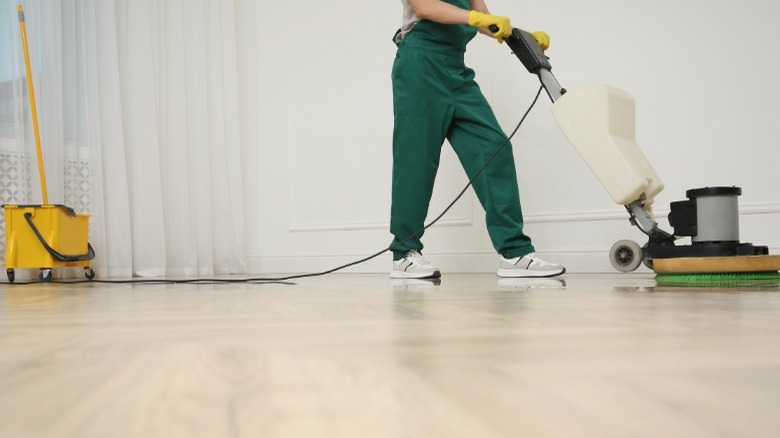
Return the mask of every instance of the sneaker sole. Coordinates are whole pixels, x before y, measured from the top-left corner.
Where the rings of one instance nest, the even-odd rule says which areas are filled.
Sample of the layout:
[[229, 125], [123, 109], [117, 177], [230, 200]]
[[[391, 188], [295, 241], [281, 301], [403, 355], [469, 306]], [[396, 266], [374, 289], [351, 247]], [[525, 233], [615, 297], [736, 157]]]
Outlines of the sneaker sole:
[[522, 271], [507, 269], [499, 269], [497, 272], [497, 276], [503, 278], [546, 278], [558, 276], [563, 274], [567, 271], [564, 267], [559, 271], [546, 272], [544, 271], [528, 271], [526, 270]]
[[390, 273], [390, 278], [397, 279], [431, 279], [440, 278], [441, 274], [439, 270], [437, 270], [430, 274], [424, 273], [411, 273], [400, 271], [394, 271]]

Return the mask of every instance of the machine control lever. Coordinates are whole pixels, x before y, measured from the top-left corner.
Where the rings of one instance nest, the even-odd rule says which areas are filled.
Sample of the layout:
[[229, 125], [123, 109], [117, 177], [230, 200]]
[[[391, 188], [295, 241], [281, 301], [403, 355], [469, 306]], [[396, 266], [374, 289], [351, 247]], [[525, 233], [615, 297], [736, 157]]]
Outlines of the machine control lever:
[[[504, 40], [513, 52], [523, 64], [529, 72], [538, 76], [548, 95], [553, 102], [557, 101], [562, 95], [566, 93], [565, 89], [561, 87], [557, 80], [551, 72], [552, 68], [548, 58], [542, 50], [532, 33], [524, 31], [520, 29], [514, 28], [511, 36]], [[494, 33], [500, 31], [496, 25], [490, 25], [490, 31]]]

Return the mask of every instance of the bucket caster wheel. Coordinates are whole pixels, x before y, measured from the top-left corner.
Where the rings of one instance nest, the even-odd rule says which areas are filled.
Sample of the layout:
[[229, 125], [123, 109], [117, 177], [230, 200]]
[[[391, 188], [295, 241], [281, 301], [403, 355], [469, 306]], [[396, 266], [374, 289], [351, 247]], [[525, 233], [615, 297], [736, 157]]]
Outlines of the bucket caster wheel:
[[88, 280], [90, 280], [94, 279], [95, 275], [95, 271], [91, 268], [87, 267], [84, 268], [85, 275]]
[[47, 282], [51, 281], [52, 277], [52, 270], [50, 269], [41, 269], [38, 276], [40, 281]]
[[632, 272], [638, 268], [643, 261], [643, 253], [641, 248], [636, 242], [629, 240], [622, 240], [615, 243], [610, 250], [610, 261], [612, 266], [617, 270], [624, 273]]
[[7, 269], [7, 275], [9, 282], [9, 283], [13, 283], [15, 280], [15, 270], [13, 269]]

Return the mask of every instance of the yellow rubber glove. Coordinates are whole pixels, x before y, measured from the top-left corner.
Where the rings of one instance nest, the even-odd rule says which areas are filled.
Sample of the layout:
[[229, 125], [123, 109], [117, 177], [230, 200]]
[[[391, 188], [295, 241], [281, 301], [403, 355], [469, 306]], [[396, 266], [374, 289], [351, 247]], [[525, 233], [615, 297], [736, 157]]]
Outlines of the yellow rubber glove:
[[545, 51], [549, 48], [550, 44], [550, 36], [546, 32], [542, 31], [536, 31], [531, 33], [536, 40], [542, 50]]
[[475, 27], [483, 27], [489, 29], [492, 24], [499, 28], [498, 32], [493, 33], [493, 37], [497, 39], [499, 43], [503, 43], [504, 39], [512, 35], [512, 27], [508, 17], [488, 15], [474, 10], [472, 10], [469, 15], [468, 25]]

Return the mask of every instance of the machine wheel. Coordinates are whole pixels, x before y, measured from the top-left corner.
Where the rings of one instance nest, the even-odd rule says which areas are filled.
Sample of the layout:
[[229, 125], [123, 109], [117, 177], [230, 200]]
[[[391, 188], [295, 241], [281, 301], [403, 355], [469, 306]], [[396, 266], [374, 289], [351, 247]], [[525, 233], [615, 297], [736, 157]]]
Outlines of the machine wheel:
[[7, 275], [9, 282], [9, 283], [13, 283], [15, 280], [15, 273], [14, 269], [7, 269]]
[[642, 263], [644, 264], [644, 266], [651, 270], [653, 270], [653, 260], [651, 259], [644, 259]]
[[53, 270], [44, 268], [40, 270], [39, 275], [39, 280], [45, 282], [51, 281], [52, 277], [52, 271]]
[[636, 242], [629, 240], [622, 240], [615, 243], [610, 250], [610, 261], [613, 267], [617, 270], [625, 273], [632, 272], [639, 267], [643, 260], [643, 253], [641, 248]]
[[84, 269], [85, 275], [88, 280], [90, 280], [94, 279], [95, 275], [95, 271], [91, 268], [89, 267], [85, 267]]

